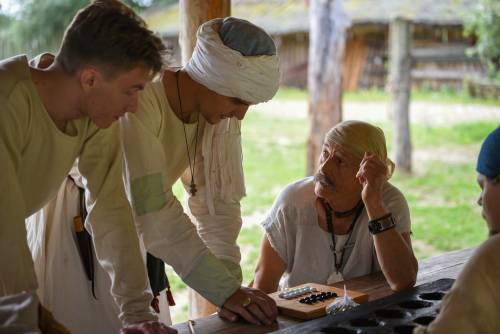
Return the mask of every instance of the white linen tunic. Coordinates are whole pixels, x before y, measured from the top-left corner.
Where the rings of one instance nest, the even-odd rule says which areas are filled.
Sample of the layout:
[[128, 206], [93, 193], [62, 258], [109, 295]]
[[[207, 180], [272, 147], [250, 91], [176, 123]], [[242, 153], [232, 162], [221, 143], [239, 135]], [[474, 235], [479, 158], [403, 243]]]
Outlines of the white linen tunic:
[[[336, 272], [333, 255], [330, 248], [332, 242], [330, 233], [319, 227], [315, 203], [316, 199], [313, 177], [309, 177], [290, 184], [282, 190], [266, 217], [262, 223], [271, 245], [286, 265], [286, 271], [280, 282], [280, 289], [296, 286], [305, 283], [311, 283], [330, 284], [344, 279], [348, 279], [372, 273], [380, 270], [374, 247], [373, 239], [368, 229], [368, 217], [365, 208], [355, 224], [350, 241], [346, 248], [340, 277], [336, 277]], [[395, 219], [397, 232], [410, 232], [410, 215], [406, 200], [399, 190], [387, 182], [383, 190], [383, 201]], [[346, 241], [346, 235], [339, 235], [337, 239], [342, 246]]]
[[72, 179], [67, 177], [63, 182], [55, 198], [39, 211], [26, 219], [26, 226], [28, 233], [28, 242], [32, 253], [39, 286], [37, 293], [43, 306], [52, 312], [55, 319], [63, 325], [73, 334], [102, 333], [118, 333], [121, 327], [121, 323], [118, 318], [119, 310], [112, 297], [110, 291], [111, 283], [109, 277], [97, 261], [94, 248], [92, 252], [94, 264], [95, 292], [97, 299], [93, 297], [90, 283], [81, 260], [73, 223], [74, 216], [80, 216], [80, 190]]
[[187, 139], [192, 164], [195, 146], [196, 123], [186, 124], [186, 139], [184, 133], [183, 124], [174, 113], [168, 102], [162, 80], [158, 80], [147, 85], [139, 100], [139, 111], [135, 114], [129, 114], [121, 119], [122, 138], [126, 162], [126, 181], [139, 233], [148, 251], [172, 266], [185, 282], [213, 303], [220, 307], [230, 295], [239, 288], [241, 283], [240, 254], [236, 241], [241, 227], [240, 199], [244, 194], [241, 160], [241, 150], [239, 121], [232, 119], [225, 120], [215, 126], [209, 125], [200, 117], [198, 144], [195, 171], [196, 195], [189, 198], [189, 209], [195, 219], [196, 227], [172, 192], [172, 185], [185, 173], [182, 179], [187, 190], [191, 179], [186, 146]]

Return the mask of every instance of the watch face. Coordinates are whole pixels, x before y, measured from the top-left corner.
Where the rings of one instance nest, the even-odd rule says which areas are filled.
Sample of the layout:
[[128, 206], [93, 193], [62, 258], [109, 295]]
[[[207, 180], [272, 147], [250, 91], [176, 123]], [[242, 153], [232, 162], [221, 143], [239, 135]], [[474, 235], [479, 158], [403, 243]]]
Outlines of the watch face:
[[370, 221], [369, 224], [369, 231], [374, 234], [381, 232], [382, 232], [395, 226], [395, 223], [393, 218], [392, 215], [391, 215], [384, 218], [378, 220]]

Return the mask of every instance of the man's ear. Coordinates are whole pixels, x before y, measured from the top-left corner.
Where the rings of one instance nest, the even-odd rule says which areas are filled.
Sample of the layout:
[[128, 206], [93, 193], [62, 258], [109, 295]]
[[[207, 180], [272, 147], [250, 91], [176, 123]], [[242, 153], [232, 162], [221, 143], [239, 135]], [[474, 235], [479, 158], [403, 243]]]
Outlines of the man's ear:
[[94, 88], [95, 88], [98, 83], [101, 79], [101, 74], [95, 68], [91, 67], [84, 67], [80, 72], [79, 79], [80, 77], [80, 83], [84, 92], [88, 92]]

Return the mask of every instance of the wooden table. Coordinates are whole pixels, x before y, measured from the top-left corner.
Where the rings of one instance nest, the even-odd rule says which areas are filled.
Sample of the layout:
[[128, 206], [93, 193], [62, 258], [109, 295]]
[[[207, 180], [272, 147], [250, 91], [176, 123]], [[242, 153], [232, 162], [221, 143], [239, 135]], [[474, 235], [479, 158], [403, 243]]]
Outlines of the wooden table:
[[[445, 253], [434, 257], [419, 261], [419, 268], [416, 285], [427, 283], [442, 278], [456, 278], [465, 263], [474, 251], [474, 248]], [[194, 328], [196, 334], [220, 333], [251, 334], [255, 334], [266, 333], [289, 327], [300, 322], [298, 320], [282, 316], [279, 316], [276, 324], [268, 326], [257, 326], [242, 322], [232, 323], [221, 319], [215, 314], [207, 317], [196, 319]], [[348, 289], [360, 291], [368, 294], [370, 301], [378, 299], [389, 295], [393, 293], [390, 289], [384, 278], [382, 273], [377, 273], [333, 284], [333, 286], [343, 288], [344, 283], [347, 285]], [[186, 322], [172, 326], [178, 330], [179, 334], [188, 334], [190, 333]]]

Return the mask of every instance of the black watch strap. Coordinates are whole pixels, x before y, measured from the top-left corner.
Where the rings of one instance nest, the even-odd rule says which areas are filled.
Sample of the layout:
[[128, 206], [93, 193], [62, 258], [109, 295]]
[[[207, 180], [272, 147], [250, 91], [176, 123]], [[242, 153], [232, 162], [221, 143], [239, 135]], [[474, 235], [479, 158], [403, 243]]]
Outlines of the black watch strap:
[[373, 234], [377, 234], [395, 227], [395, 221], [391, 213], [388, 214], [382, 217], [369, 221], [368, 225], [369, 227], [369, 231]]

